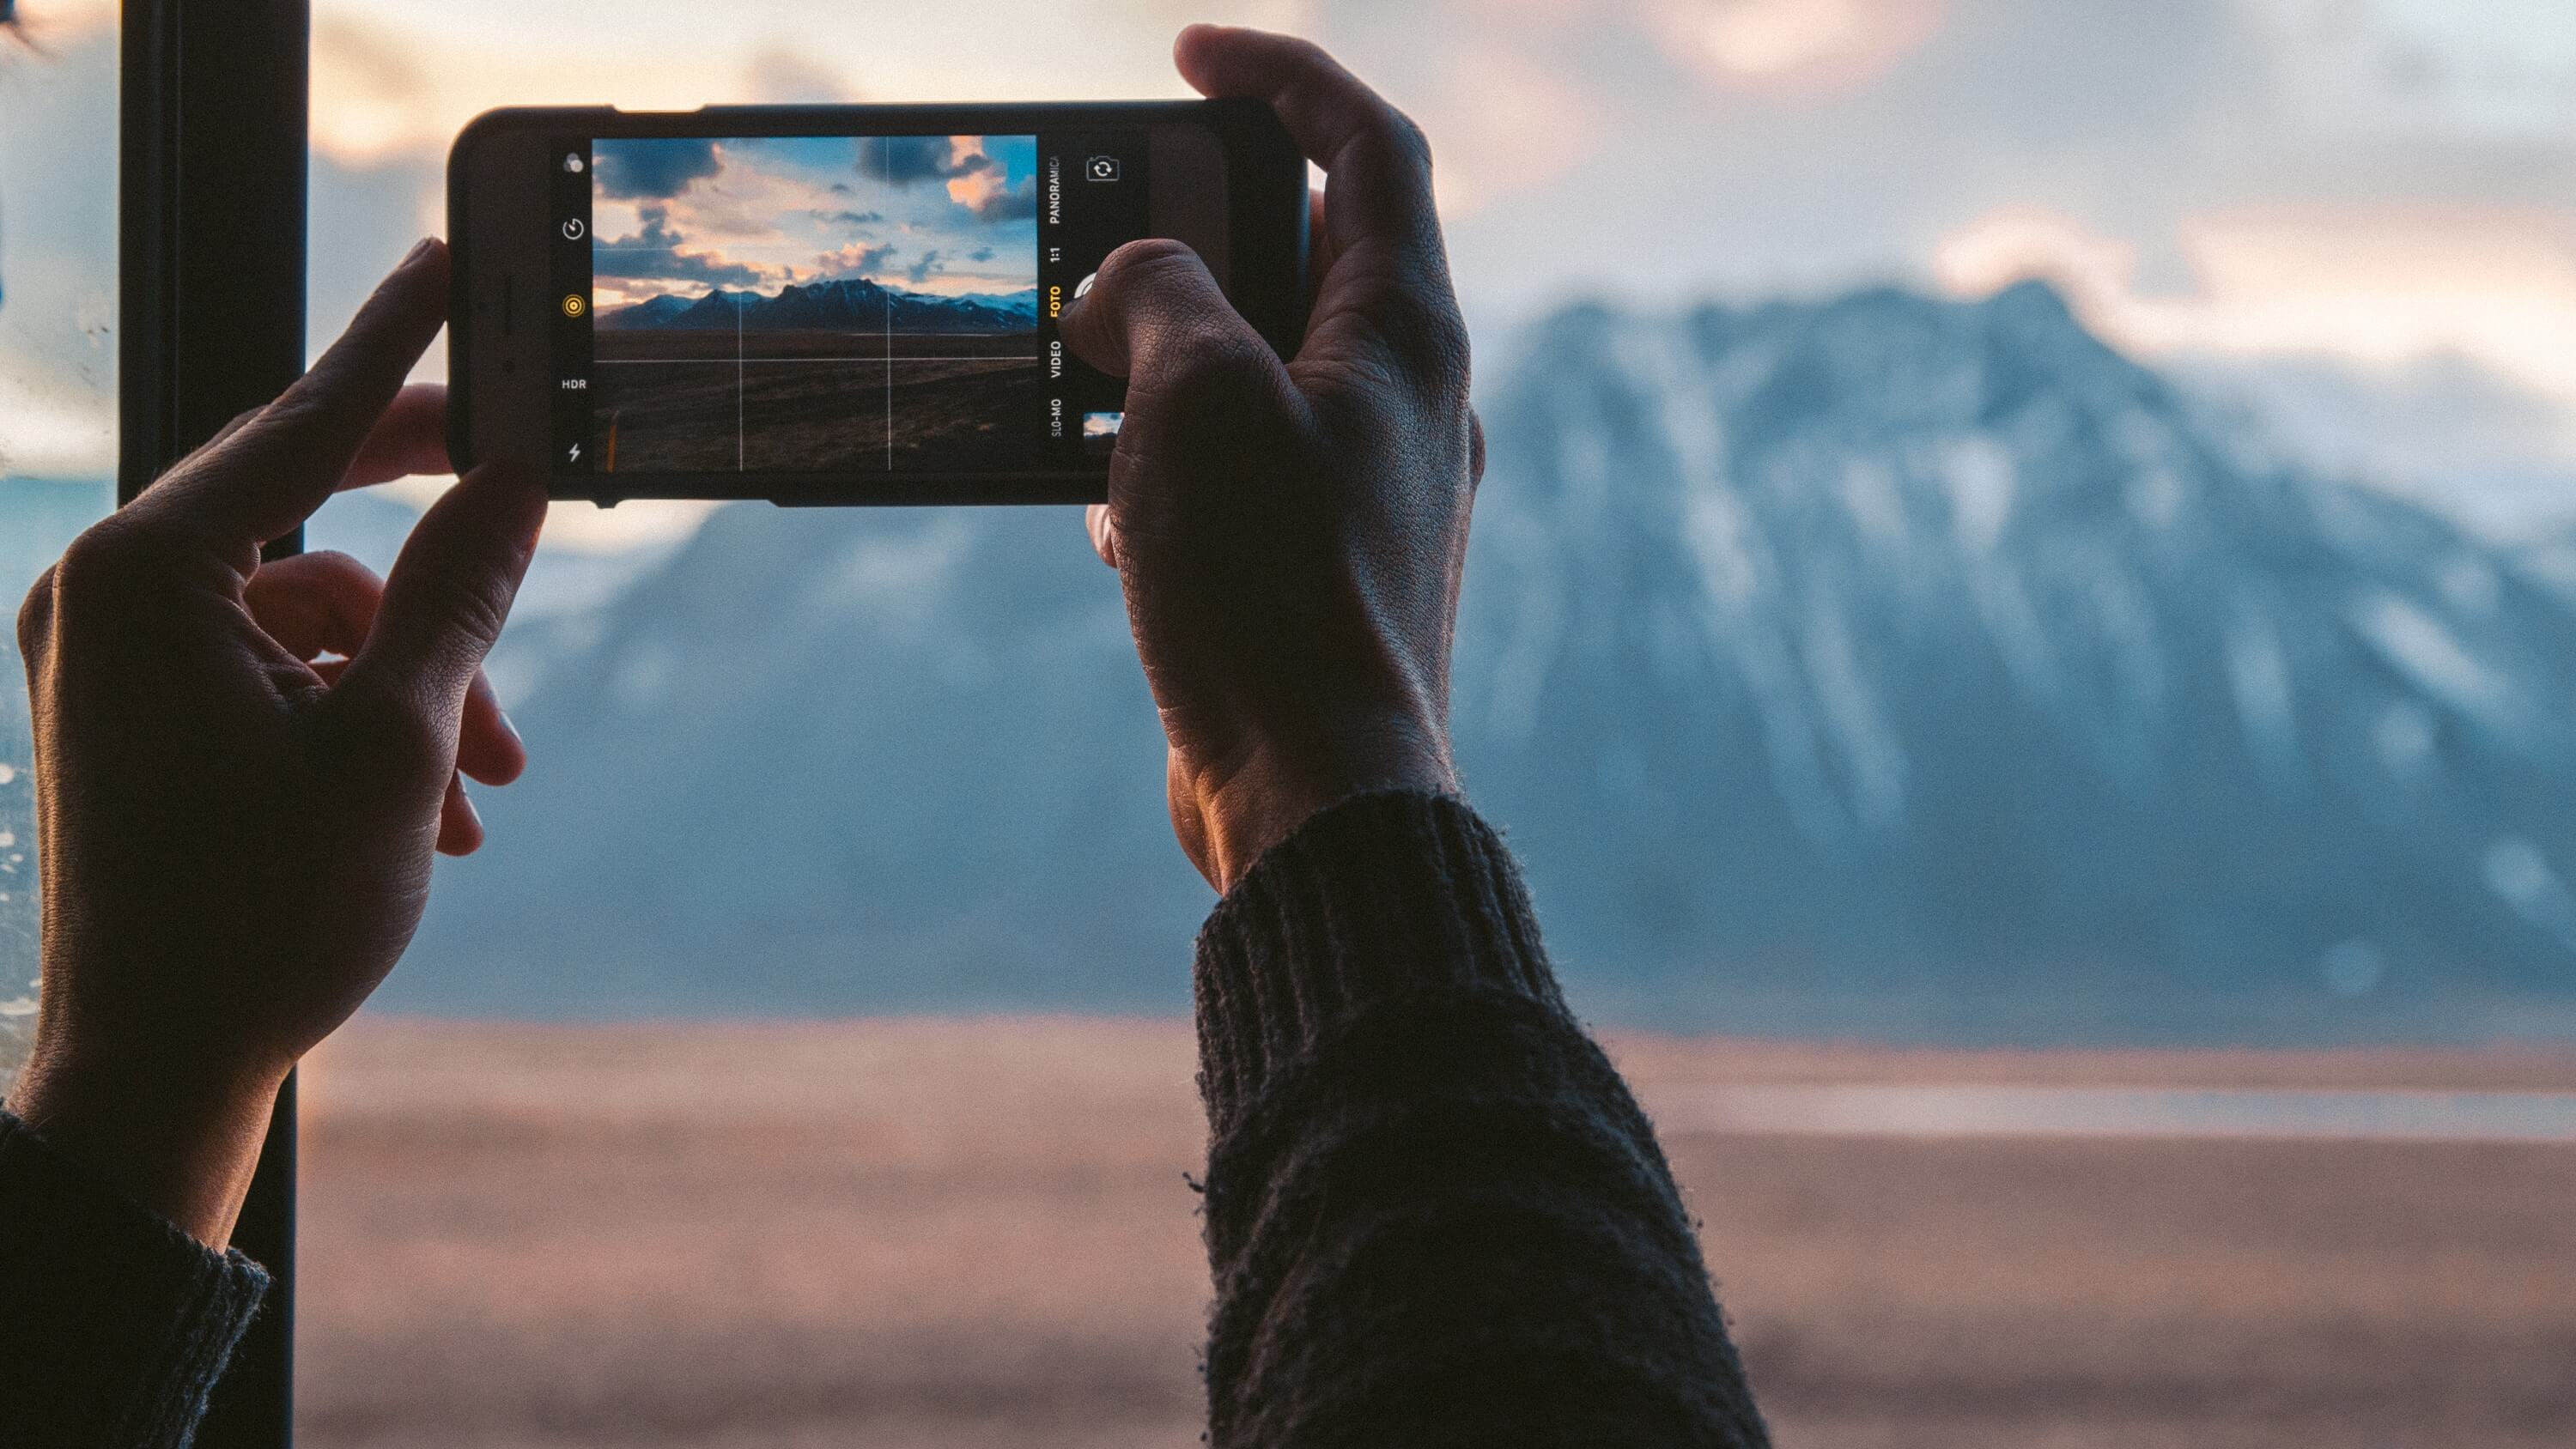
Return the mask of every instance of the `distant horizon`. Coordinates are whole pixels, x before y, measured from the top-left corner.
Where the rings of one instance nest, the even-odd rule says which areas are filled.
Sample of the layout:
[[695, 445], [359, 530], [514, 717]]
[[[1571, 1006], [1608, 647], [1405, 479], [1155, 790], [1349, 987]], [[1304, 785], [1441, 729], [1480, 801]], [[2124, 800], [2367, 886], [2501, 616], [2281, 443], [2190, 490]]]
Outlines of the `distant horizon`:
[[776, 291], [764, 291], [757, 285], [733, 288], [707, 282], [705, 291], [692, 295], [676, 290], [658, 293], [634, 302], [599, 310], [601, 316], [613, 315], [668, 298], [676, 298], [693, 304], [715, 296], [748, 296], [775, 301], [790, 289], [855, 282], [875, 286], [894, 295], [940, 301], [954, 301], [987, 298], [1006, 300], [1037, 296], [1039, 289], [1035, 284], [1013, 290], [987, 290], [948, 292], [925, 290], [855, 273], [846, 275], [782, 281]]

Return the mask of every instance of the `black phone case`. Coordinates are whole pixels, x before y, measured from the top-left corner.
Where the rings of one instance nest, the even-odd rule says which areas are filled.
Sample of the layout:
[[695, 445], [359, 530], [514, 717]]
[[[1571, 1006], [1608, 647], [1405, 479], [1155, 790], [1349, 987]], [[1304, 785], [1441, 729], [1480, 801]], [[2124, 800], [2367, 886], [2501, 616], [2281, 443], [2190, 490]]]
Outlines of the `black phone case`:
[[[711, 106], [688, 112], [629, 113], [610, 107], [505, 108], [479, 115], [462, 130], [451, 149], [448, 170], [448, 236], [462, 239], [472, 198], [466, 183], [478, 144], [502, 132], [623, 137], [730, 135], [963, 134], [1196, 122], [1216, 132], [1228, 155], [1229, 297], [1248, 322], [1286, 358], [1301, 345], [1307, 310], [1306, 279], [1310, 216], [1306, 159], [1268, 105], [1251, 99], [1201, 101], [829, 106]], [[759, 472], [550, 475], [549, 496], [610, 506], [627, 499], [767, 500], [783, 506], [1087, 503], [1106, 499], [1106, 468], [1080, 472], [925, 473], [897, 476]], [[470, 258], [460, 246], [453, 259], [449, 322], [450, 454], [459, 472], [475, 466], [469, 425], [476, 381], [468, 372]]]

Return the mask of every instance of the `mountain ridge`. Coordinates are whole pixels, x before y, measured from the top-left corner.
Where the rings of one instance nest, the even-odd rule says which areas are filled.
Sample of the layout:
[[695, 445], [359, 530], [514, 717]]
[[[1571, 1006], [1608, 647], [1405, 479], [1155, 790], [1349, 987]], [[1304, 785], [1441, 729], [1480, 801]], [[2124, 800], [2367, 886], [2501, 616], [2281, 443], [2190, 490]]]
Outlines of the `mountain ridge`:
[[598, 326], [607, 331], [717, 329], [847, 331], [893, 330], [916, 333], [1027, 332], [1036, 328], [1036, 290], [999, 297], [988, 294], [948, 297], [885, 286], [870, 279], [852, 277], [786, 284], [775, 296], [712, 287], [694, 300], [668, 293], [599, 315]]

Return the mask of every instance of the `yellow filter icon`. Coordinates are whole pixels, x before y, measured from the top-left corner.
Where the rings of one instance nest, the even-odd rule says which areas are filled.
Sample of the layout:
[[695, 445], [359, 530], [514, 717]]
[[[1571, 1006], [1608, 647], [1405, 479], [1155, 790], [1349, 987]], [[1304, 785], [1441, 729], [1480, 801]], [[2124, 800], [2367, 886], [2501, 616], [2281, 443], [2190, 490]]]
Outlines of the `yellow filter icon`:
[[567, 294], [562, 302], [562, 312], [569, 318], [580, 318], [587, 309], [587, 300], [578, 294]]

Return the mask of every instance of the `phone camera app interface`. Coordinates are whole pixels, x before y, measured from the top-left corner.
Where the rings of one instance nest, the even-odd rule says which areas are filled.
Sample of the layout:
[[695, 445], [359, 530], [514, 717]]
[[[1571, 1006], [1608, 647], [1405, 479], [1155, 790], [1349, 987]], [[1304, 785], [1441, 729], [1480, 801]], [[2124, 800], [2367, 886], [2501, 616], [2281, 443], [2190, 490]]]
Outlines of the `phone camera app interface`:
[[558, 292], [556, 466], [560, 471], [640, 474], [763, 473], [869, 474], [1097, 471], [1115, 442], [1124, 385], [1082, 366], [1061, 344], [1057, 323], [1111, 249], [1148, 232], [1144, 134], [1138, 132], [1085, 135], [938, 135], [587, 139], [558, 146]]

